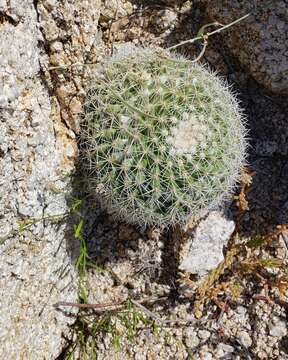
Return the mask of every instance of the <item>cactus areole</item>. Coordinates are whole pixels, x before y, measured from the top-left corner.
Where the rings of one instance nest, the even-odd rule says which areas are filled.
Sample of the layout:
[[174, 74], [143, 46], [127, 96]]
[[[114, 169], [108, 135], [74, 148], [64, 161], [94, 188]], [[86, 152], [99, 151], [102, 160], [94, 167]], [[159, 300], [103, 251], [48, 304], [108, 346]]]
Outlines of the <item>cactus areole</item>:
[[237, 181], [241, 167], [245, 163], [246, 133], [243, 116], [236, 99], [226, 83], [205, 67], [163, 51], [142, 48], [119, 58], [112, 58], [102, 65], [101, 73], [87, 92], [81, 133], [83, 161], [90, 189], [99, 194], [104, 206], [111, 212], [128, 222], [144, 225], [171, 225], [186, 222], [188, 217], [201, 211], [219, 206], [231, 193]]

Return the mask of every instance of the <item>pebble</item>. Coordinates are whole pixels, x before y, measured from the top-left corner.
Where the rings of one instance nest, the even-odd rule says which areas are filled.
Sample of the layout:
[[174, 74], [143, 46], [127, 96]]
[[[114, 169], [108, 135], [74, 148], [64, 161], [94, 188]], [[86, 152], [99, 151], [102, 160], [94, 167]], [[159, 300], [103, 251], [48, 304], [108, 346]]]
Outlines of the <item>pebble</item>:
[[206, 352], [202, 358], [204, 360], [213, 360], [213, 355], [209, 352], [207, 352], [207, 354]]
[[252, 340], [249, 334], [245, 331], [239, 331], [237, 334], [237, 336], [242, 344], [247, 348], [249, 348], [252, 344]]
[[222, 357], [228, 354], [233, 353], [234, 349], [232, 346], [224, 343], [219, 343], [218, 346], [217, 344], [216, 353], [218, 357]]
[[189, 328], [185, 330], [184, 335], [184, 339], [186, 346], [192, 349], [197, 347], [199, 345], [200, 341], [196, 334], [195, 329], [191, 328]]
[[198, 335], [202, 341], [206, 341], [210, 336], [211, 335], [209, 331], [205, 330], [199, 330], [198, 333]]
[[286, 335], [287, 333], [287, 327], [286, 322], [283, 321], [278, 318], [274, 318], [272, 322], [269, 326], [269, 334], [274, 337], [280, 338]]
[[209, 271], [213, 269], [224, 259], [223, 252], [223, 248], [227, 243], [235, 227], [234, 221], [228, 219], [220, 212], [214, 211], [209, 213], [209, 215], [199, 223], [193, 235], [188, 239], [186, 244], [183, 247], [181, 254], [181, 259], [179, 267], [180, 269], [190, 273], [196, 274], [201, 277], [205, 275]]
[[241, 315], [245, 315], [247, 312], [246, 308], [243, 306], [238, 306], [236, 309], [237, 314]]

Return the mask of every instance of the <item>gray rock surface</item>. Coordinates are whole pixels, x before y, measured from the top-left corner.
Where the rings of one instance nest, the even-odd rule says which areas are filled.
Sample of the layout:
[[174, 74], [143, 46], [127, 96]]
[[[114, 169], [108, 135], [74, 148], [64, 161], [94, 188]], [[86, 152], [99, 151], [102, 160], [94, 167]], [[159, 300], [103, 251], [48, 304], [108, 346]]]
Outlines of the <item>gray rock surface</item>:
[[43, 0], [37, 4], [37, 8], [39, 19], [39, 25], [45, 41], [45, 50], [50, 62], [41, 66], [47, 83], [51, 92], [54, 93], [59, 105], [61, 117], [66, 126], [74, 132], [79, 132], [79, 115], [82, 110], [82, 103], [84, 99], [86, 85], [90, 78], [91, 71], [93, 70], [93, 64], [100, 60], [102, 55], [99, 45], [100, 39], [98, 29], [98, 24], [100, 4], [100, 0], [92, 0], [82, 1], [78, 0], [64, 1], [57, 1]]
[[179, 269], [201, 276], [205, 275], [207, 272], [213, 269], [224, 259], [223, 252], [223, 248], [227, 243], [235, 227], [234, 221], [226, 219], [220, 212], [213, 211], [203, 220], [198, 224], [193, 234], [183, 248]]
[[[85, 27], [77, 20], [75, 3], [72, 21], [64, 26], [65, 18], [61, 12], [52, 11], [57, 1], [9, 0], [0, 2], [1, 21], [0, 26], [0, 219], [0, 298], [1, 306], [0, 329], [0, 359], [55, 359], [61, 351], [64, 343], [62, 335], [68, 333], [68, 327], [74, 320], [57, 311], [52, 305], [59, 301], [78, 301], [77, 273], [73, 265], [75, 253], [73, 241], [68, 235], [69, 228], [64, 218], [59, 224], [52, 221], [56, 216], [65, 214], [69, 211], [66, 196], [69, 191], [69, 174], [74, 167], [75, 141], [71, 132], [61, 121], [57, 99], [51, 96], [50, 80], [43, 69], [47, 69], [51, 61], [43, 46], [50, 31], [55, 49], [62, 46], [60, 29], [67, 27], [72, 34], [76, 33], [92, 43], [95, 37], [85, 37], [87, 27], [95, 35], [98, 10], [96, 1], [77, 2], [78, 8], [91, 7], [90, 15], [94, 17], [93, 22], [86, 20]], [[47, 33], [42, 32], [39, 23], [41, 6], [57, 19], [49, 25], [43, 20], [42, 26], [46, 25]], [[66, 6], [66, 13], [71, 12], [70, 2], [60, 2]], [[30, 226], [20, 229], [21, 225], [30, 222]], [[81, 48], [74, 42], [74, 46], [80, 54]], [[74, 100], [73, 107], [77, 109], [77, 104]], [[72, 61], [77, 61], [76, 55]]]
[[254, 1], [245, 1], [231, 0], [227, 1], [217, 0], [204, 1], [207, 6], [207, 12], [211, 20], [226, 24], [250, 12], [251, 16], [247, 19], [226, 31], [221, 34], [221, 43], [226, 45], [229, 50], [246, 70], [262, 85], [268, 90], [276, 94], [288, 94], [288, 84], [287, 80], [288, 70], [288, 53], [287, 49], [288, 35], [288, 6], [287, 1], [282, 0], [262, 1], [258, 0]]

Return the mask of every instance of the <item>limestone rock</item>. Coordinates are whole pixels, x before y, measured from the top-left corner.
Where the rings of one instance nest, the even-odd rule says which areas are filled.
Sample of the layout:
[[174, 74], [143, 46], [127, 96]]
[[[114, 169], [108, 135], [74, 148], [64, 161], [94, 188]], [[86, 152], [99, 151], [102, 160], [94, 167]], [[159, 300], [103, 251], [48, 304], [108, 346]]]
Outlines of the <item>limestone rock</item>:
[[225, 218], [220, 212], [214, 211], [198, 224], [194, 232], [185, 245], [180, 255], [181, 259], [179, 267], [182, 270], [201, 276], [205, 275], [206, 273], [214, 268], [224, 259], [223, 254], [223, 246], [225, 246], [234, 230], [235, 226], [234, 222]]

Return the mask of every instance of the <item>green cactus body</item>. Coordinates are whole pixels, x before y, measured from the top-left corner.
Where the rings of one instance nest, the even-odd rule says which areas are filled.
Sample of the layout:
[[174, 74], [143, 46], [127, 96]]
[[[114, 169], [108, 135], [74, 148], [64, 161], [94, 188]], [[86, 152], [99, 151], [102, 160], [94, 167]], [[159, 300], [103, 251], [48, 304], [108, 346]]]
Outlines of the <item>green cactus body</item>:
[[106, 207], [128, 222], [153, 225], [171, 225], [185, 222], [189, 216], [202, 210], [217, 207], [230, 194], [237, 181], [239, 171], [245, 160], [246, 134], [242, 113], [235, 98], [224, 81], [203, 67], [182, 58], [177, 58], [169, 53], [148, 49], [141, 49], [120, 58], [113, 58], [104, 64], [100, 76], [88, 91], [81, 135], [83, 142], [83, 160], [91, 189], [99, 191]]

